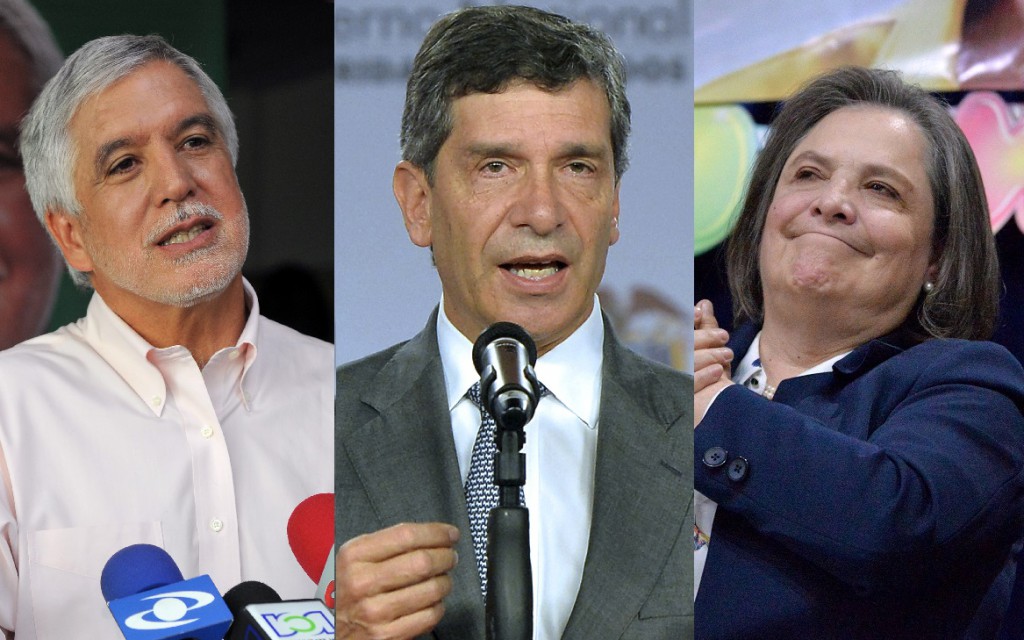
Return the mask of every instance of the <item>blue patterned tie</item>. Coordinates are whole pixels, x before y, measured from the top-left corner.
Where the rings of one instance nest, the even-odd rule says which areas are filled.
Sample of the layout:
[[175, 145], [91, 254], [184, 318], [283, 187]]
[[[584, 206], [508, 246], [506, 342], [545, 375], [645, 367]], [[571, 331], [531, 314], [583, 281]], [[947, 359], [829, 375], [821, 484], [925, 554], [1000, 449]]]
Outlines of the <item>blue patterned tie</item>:
[[[481, 423], [472, 452], [470, 468], [465, 487], [465, 492], [473, 544], [482, 591], [485, 597], [487, 590], [487, 527], [490, 510], [498, 505], [499, 489], [494, 483], [494, 462], [497, 452], [495, 420], [483, 405], [480, 395], [480, 383], [476, 382], [465, 395], [481, 410]], [[525, 505], [524, 488], [520, 487], [520, 503]], [[547, 393], [546, 389], [540, 384], [539, 398]]]

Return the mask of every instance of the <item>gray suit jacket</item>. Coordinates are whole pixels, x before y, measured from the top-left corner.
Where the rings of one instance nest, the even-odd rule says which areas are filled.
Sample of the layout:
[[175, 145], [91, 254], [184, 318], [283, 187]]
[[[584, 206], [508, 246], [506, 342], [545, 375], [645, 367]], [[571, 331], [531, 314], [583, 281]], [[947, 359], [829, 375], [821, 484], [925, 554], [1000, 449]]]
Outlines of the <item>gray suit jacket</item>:
[[[563, 640], [680, 640], [693, 635], [692, 538], [692, 377], [641, 358], [621, 345], [606, 322], [593, 517], [581, 586]], [[445, 521], [464, 532], [456, 548], [462, 560], [453, 572], [453, 590], [445, 602], [446, 614], [431, 636], [437, 640], [484, 640], [484, 606], [475, 566], [465, 499], [454, 445], [436, 333], [436, 310], [424, 330], [411, 340], [340, 368], [337, 375], [336, 426], [336, 540], [339, 545], [358, 535], [403, 522]]]

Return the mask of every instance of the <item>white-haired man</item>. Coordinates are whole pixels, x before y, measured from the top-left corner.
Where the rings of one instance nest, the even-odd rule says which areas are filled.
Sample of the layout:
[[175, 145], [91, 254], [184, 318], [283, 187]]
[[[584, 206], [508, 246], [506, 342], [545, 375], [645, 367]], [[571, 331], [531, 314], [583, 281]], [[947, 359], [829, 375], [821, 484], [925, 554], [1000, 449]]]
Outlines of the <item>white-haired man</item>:
[[290, 553], [286, 538], [286, 520], [300, 500], [331, 487], [332, 347], [260, 317], [256, 294], [240, 275], [248, 245], [248, 216], [234, 171], [237, 139], [232, 116], [219, 90], [194, 61], [156, 36], [113, 36], [92, 41], [73, 54], [40, 95], [21, 128], [27, 186], [36, 212], [60, 249], [76, 281], [96, 289], [85, 319], [0, 354], [0, 497], [0, 628], [26, 638], [114, 638], [118, 632], [100, 593], [99, 574], [112, 553], [132, 543], [150, 543], [165, 547], [186, 577], [208, 573], [222, 592], [248, 578], [266, 582], [286, 597], [308, 597], [314, 587]]

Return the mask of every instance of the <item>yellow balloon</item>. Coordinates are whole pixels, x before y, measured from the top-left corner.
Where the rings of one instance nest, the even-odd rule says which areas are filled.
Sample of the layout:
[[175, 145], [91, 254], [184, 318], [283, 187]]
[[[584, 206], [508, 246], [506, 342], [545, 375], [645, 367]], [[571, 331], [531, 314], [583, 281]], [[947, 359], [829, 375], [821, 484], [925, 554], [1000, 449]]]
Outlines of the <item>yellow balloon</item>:
[[694, 112], [694, 144], [695, 178], [694, 221], [695, 255], [703, 253], [724, 240], [739, 212], [747, 181], [747, 177], [758, 144], [754, 121], [746, 110], [739, 106], [696, 106]]

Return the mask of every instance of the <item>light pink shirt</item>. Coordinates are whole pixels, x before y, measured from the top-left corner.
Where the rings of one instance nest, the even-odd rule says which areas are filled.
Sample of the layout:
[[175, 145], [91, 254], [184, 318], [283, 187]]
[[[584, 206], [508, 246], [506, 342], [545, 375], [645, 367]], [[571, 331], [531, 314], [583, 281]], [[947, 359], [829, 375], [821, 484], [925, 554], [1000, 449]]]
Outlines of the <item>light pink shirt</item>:
[[0, 606], [0, 629], [17, 631], [17, 640], [113, 639], [121, 637], [98, 586], [101, 569], [114, 552], [130, 544], [149, 543], [166, 548], [186, 578], [208, 573], [222, 593], [244, 580], [261, 580], [287, 598], [311, 598], [316, 587], [294, 558], [287, 543], [286, 523], [294, 507], [308, 495], [333, 491], [333, 347], [261, 317], [255, 293], [245, 283], [250, 314], [236, 346], [219, 350], [201, 371], [185, 347], [153, 348], [94, 294], [84, 319], [0, 353]]

